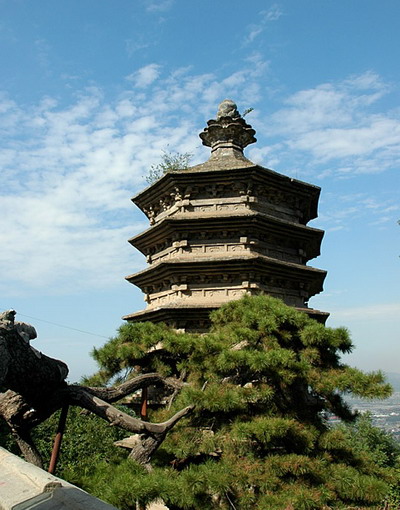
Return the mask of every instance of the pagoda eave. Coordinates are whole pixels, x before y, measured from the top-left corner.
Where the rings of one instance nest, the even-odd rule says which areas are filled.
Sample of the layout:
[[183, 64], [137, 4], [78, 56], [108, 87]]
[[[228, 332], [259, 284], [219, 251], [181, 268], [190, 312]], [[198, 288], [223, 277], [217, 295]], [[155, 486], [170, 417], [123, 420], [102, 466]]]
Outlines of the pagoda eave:
[[212, 276], [219, 278], [222, 274], [230, 272], [237, 275], [257, 273], [275, 278], [283, 278], [309, 284], [308, 298], [323, 291], [323, 282], [326, 276], [326, 271], [299, 264], [295, 264], [259, 255], [258, 256], [232, 257], [216, 257], [206, 260], [202, 258], [197, 259], [192, 257], [190, 260], [178, 259], [153, 264], [148, 268], [126, 277], [126, 280], [142, 289], [147, 286], [153, 285], [157, 282], [168, 280], [175, 281], [184, 279], [189, 281], [194, 276], [203, 275]]
[[[157, 323], [164, 322], [178, 329], [188, 330], [202, 333], [208, 330], [211, 322], [209, 317], [211, 312], [219, 308], [218, 306], [201, 305], [193, 306], [187, 306], [180, 303], [176, 305], [162, 306], [137, 312], [123, 316], [122, 319], [131, 322], [152, 322]], [[311, 318], [324, 325], [330, 314], [316, 309], [303, 307], [295, 307], [295, 309], [306, 314]]]
[[131, 199], [144, 213], [163, 196], [168, 197], [174, 193], [176, 186], [193, 188], [195, 176], [195, 186], [205, 186], [220, 185], [224, 183], [230, 184], [237, 181], [252, 182], [255, 187], [262, 186], [303, 199], [308, 206], [303, 206], [304, 211], [304, 223], [316, 218], [320, 191], [319, 187], [287, 176], [258, 165], [247, 166], [241, 165], [237, 168], [218, 168], [213, 170], [211, 166], [206, 170], [194, 171], [190, 168], [180, 171], [168, 172], [152, 185], [136, 195]]
[[231, 301], [247, 296], [266, 294], [279, 299], [288, 305], [323, 323], [330, 314], [308, 308], [308, 299], [322, 291], [327, 272], [307, 265], [308, 261], [319, 255], [324, 231], [307, 226], [308, 222], [317, 217], [320, 187], [290, 177], [253, 163], [244, 156], [243, 149], [256, 141], [255, 131], [240, 114], [235, 103], [229, 98], [220, 103], [216, 117], [208, 121], [200, 136], [202, 143], [212, 149], [208, 161], [189, 168], [175, 169], [167, 173], [131, 199], [148, 218], [150, 226], [146, 231], [129, 239], [129, 243], [146, 256], [147, 268], [126, 277], [129, 282], [139, 287], [145, 295], [146, 309], [123, 317], [129, 321], [163, 322], [179, 330], [206, 332], [211, 325], [209, 317], [210, 312]]
[[247, 232], [250, 228], [261, 233], [275, 235], [283, 238], [295, 240], [297, 244], [301, 244], [305, 254], [304, 261], [310, 260], [320, 255], [320, 245], [324, 234], [322, 230], [295, 223], [256, 211], [250, 211], [236, 215], [226, 214], [221, 214], [217, 217], [188, 216], [187, 214], [178, 214], [164, 218], [160, 222], [128, 240], [130, 244], [146, 255], [149, 249], [167, 238], [180, 239], [190, 231], [191, 235], [205, 231], [217, 234], [234, 228], [238, 237], [240, 232]]

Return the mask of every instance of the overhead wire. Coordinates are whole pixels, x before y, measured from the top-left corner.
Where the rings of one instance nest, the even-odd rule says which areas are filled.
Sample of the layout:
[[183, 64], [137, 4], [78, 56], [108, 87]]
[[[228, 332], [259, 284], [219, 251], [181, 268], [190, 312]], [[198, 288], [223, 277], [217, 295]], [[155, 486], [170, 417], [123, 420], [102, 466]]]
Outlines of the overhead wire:
[[[49, 324], [66, 329], [67, 329], [94, 336], [107, 339], [107, 340], [110, 338], [103, 335], [83, 330], [69, 326], [64, 325], [50, 321], [31, 316], [18, 312], [18, 316], [26, 317], [27, 318], [42, 322]], [[7, 311], [6, 309], [2, 308], [0, 309], [3, 311]]]

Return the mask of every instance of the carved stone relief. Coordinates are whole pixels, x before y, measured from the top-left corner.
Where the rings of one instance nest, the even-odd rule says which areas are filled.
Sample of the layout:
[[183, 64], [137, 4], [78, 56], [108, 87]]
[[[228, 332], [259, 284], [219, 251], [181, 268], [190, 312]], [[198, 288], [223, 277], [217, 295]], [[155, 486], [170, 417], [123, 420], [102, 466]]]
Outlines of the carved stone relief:
[[[263, 269], [251, 262], [252, 257], [259, 254], [277, 261], [304, 265], [307, 260], [307, 250], [317, 251], [312, 236], [300, 227], [310, 217], [310, 208], [315, 206], [316, 192], [302, 182], [292, 183], [289, 179], [252, 164], [243, 155], [243, 147], [255, 141], [253, 129], [241, 118], [233, 101], [222, 102], [216, 120], [211, 119], [200, 136], [204, 145], [211, 147], [212, 152], [210, 160], [193, 171], [189, 178], [171, 173], [163, 189], [159, 186], [143, 193], [136, 203], [145, 204], [144, 211], [148, 218], [151, 226], [160, 225], [145, 237], [139, 239], [152, 271], [133, 281], [147, 281], [144, 290], [149, 308], [183, 304], [188, 307], [199, 305], [199, 310], [239, 298], [244, 294], [255, 294], [263, 292], [282, 299], [289, 305], [304, 307], [316, 287], [311, 273], [306, 273], [311, 283], [304, 282], [298, 268], [282, 264], [272, 271], [269, 260], [265, 263], [270, 269]], [[190, 319], [195, 330], [209, 325], [200, 311], [197, 318]], [[169, 217], [178, 219], [176, 232], [171, 233], [172, 222], [165, 222], [165, 228], [159, 222]], [[225, 269], [216, 271], [216, 260], [236, 260], [235, 264], [217, 264]], [[186, 275], [179, 263], [192, 261]], [[205, 271], [204, 261], [214, 261], [209, 271]], [[211, 168], [210, 179], [206, 181], [203, 171]], [[291, 222], [286, 224], [274, 220], [268, 221], [268, 216]], [[212, 217], [213, 221], [208, 230], [207, 223]], [[188, 320], [181, 327], [188, 329]], [[174, 262], [167, 267], [162, 264], [168, 262]], [[196, 262], [201, 263], [197, 272]], [[168, 232], [162, 240], [162, 232]], [[185, 220], [190, 220], [184, 228]], [[190, 185], [181, 183], [190, 181]]]

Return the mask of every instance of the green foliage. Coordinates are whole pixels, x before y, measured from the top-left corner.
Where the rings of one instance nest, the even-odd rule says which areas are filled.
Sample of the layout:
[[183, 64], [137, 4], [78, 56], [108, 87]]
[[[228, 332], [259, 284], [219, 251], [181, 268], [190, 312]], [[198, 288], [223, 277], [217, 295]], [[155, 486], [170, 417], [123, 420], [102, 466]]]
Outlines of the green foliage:
[[399, 467], [400, 449], [400, 445], [391, 434], [373, 425], [372, 421], [372, 417], [370, 413], [359, 415], [354, 423], [338, 426], [338, 430], [344, 433], [351, 443], [354, 451], [361, 453], [366, 450], [370, 451], [370, 455], [373, 462], [382, 467]]
[[[70, 437], [65, 439], [60, 474], [121, 509], [134, 509], [136, 500], [143, 505], [161, 498], [171, 510], [192, 509], [283, 509], [302, 510], [379, 508], [391, 487], [394, 502], [397, 452], [387, 438], [360, 420], [349, 427], [330, 428], [328, 416], [333, 413], [351, 424], [356, 418], [342, 399], [345, 392], [370, 398], [390, 395], [390, 389], [380, 372], [367, 374], [341, 363], [340, 354], [352, 351], [352, 345], [347, 329], [326, 328], [277, 300], [264, 295], [229, 303], [212, 314], [213, 327], [208, 334], [200, 335], [179, 333], [165, 326], [148, 323], [122, 325], [116, 337], [92, 352], [101, 369], [91, 380], [104, 385], [129, 378], [141, 372], [158, 371], [165, 375], [178, 377], [186, 383], [180, 392], [170, 400], [170, 406], [154, 409], [150, 415], [150, 421], [163, 421], [187, 405], [195, 404], [195, 411], [176, 425], [168, 434], [153, 460], [153, 469], [150, 473], [126, 458], [111, 444], [117, 439], [115, 430], [93, 417], [71, 414], [68, 426]], [[42, 428], [43, 449], [49, 448], [49, 430]]]
[[0, 421], [0, 447], [4, 448], [11, 452], [15, 454], [19, 454], [19, 451], [13, 438], [11, 434], [10, 430], [5, 421], [1, 420]]
[[243, 113], [242, 114], [243, 119], [246, 115], [247, 115], [253, 111], [254, 111], [254, 108], [252, 107], [248, 107], [250, 108], [245, 109]]
[[[112, 427], [102, 419], [77, 407], [69, 407], [65, 431], [62, 442], [62, 446], [57, 468], [57, 476], [67, 479], [73, 483], [79, 482], [86, 473], [92, 473], [95, 466], [102, 461], [110, 462], [110, 460], [119, 461], [123, 460], [124, 456], [123, 452], [112, 443], [130, 434], [116, 427]], [[50, 419], [34, 429], [32, 436], [37, 447], [45, 461], [45, 469], [47, 469], [57, 428], [60, 412], [56, 412]]]
[[386, 500], [387, 502], [388, 509], [393, 510], [398, 510], [400, 507], [400, 469], [399, 467], [395, 469], [394, 481], [391, 483], [388, 495]]
[[386, 500], [389, 509], [397, 510], [400, 506], [400, 445], [391, 434], [373, 425], [372, 421], [372, 417], [368, 412], [359, 416], [354, 423], [345, 425], [343, 424], [337, 427], [335, 431], [342, 434], [347, 442], [350, 443], [353, 451], [360, 456], [364, 455], [365, 450], [369, 452], [369, 456], [372, 462], [381, 467], [386, 468], [386, 467], [393, 468], [393, 478], [390, 484], [389, 491]]
[[[133, 508], [132, 500], [148, 503], [160, 496], [171, 509], [266, 509], [377, 508], [387, 494], [394, 475], [393, 444], [384, 440], [375, 429], [362, 429], [360, 420], [353, 428], [330, 428], [327, 418], [331, 412], [349, 423], [355, 419], [342, 397], [345, 392], [369, 398], [389, 396], [391, 390], [380, 372], [367, 374], [341, 363], [340, 356], [353, 348], [348, 331], [344, 328], [327, 328], [273, 298], [258, 295], [229, 303], [212, 314], [213, 329], [206, 335], [180, 334], [164, 326], [148, 323], [123, 325], [114, 339], [92, 353], [101, 367], [97, 376], [105, 384], [131, 376], [140, 371], [160, 370], [163, 374], [180, 377], [188, 383], [174, 400], [170, 410], [162, 409], [152, 413], [151, 420], [162, 421], [186, 405], [196, 404], [194, 414], [177, 424], [167, 437], [154, 460], [151, 474], [129, 461], [110, 465], [102, 461], [93, 475], [82, 481], [86, 488], [123, 509]], [[355, 444], [353, 437], [356, 429], [365, 441]], [[370, 447], [379, 438], [379, 449]]]
[[152, 184], [160, 178], [165, 174], [169, 172], [186, 169], [189, 165], [191, 159], [193, 155], [190, 153], [175, 153], [167, 152], [163, 151], [160, 163], [156, 165], [152, 165], [150, 169], [149, 173], [146, 177], [147, 184]]

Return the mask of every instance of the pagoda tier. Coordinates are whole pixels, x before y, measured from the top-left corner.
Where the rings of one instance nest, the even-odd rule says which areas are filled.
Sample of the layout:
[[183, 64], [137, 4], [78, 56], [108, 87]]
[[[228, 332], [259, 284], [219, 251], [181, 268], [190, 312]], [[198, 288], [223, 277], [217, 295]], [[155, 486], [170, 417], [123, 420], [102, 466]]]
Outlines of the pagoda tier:
[[212, 255], [220, 254], [237, 258], [241, 254], [261, 254], [281, 260], [302, 264], [319, 255], [323, 231], [283, 220], [257, 212], [249, 211], [241, 214], [221, 214], [210, 218], [192, 217], [182, 214], [167, 217], [146, 231], [130, 239], [129, 242], [147, 257], [147, 262], [152, 264], [177, 258], [189, 258], [202, 256], [207, 259]]
[[329, 314], [308, 308], [308, 299], [322, 291], [326, 272], [306, 265], [307, 261], [319, 255], [323, 231], [306, 226], [307, 222], [316, 217], [320, 188], [294, 179], [254, 164], [243, 156], [243, 147], [255, 141], [254, 130], [241, 118], [232, 102], [228, 100], [221, 103], [216, 120], [209, 121], [208, 126], [200, 135], [204, 144], [210, 146], [212, 151], [210, 159], [201, 165], [168, 173], [131, 200], [148, 216], [150, 228], [128, 241], [147, 257], [148, 268], [126, 278], [144, 291], [147, 308], [143, 311], [124, 316], [129, 321], [163, 321], [176, 328], [193, 331], [205, 331], [209, 326], [209, 313], [223, 304], [246, 294], [265, 293], [280, 298], [287, 304], [305, 311], [323, 323]]
[[[154, 184], [131, 199], [147, 216], [151, 226], [169, 216], [173, 216], [177, 213], [207, 217], [218, 216], [225, 212], [231, 214], [236, 212], [257, 211], [282, 219], [305, 225], [309, 221], [317, 217], [317, 210], [320, 188], [288, 177], [254, 164], [247, 160], [248, 164], [229, 169], [221, 168], [220, 162], [217, 158], [212, 162], [210, 157], [209, 162], [181, 171], [168, 172]], [[228, 164], [229, 157], [221, 163]]]
[[183, 260], [178, 258], [170, 261], [153, 265], [149, 268], [133, 275], [127, 277], [128, 281], [138, 286], [145, 292], [148, 308], [152, 308], [178, 302], [196, 304], [212, 304], [216, 308], [225, 302], [240, 297], [246, 293], [254, 294], [264, 292], [279, 298], [293, 306], [304, 308], [309, 298], [322, 290], [322, 284], [325, 277], [325, 272], [320, 270], [297, 264], [277, 260], [269, 257], [248, 255], [243, 257], [214, 257], [207, 260], [202, 257]]

